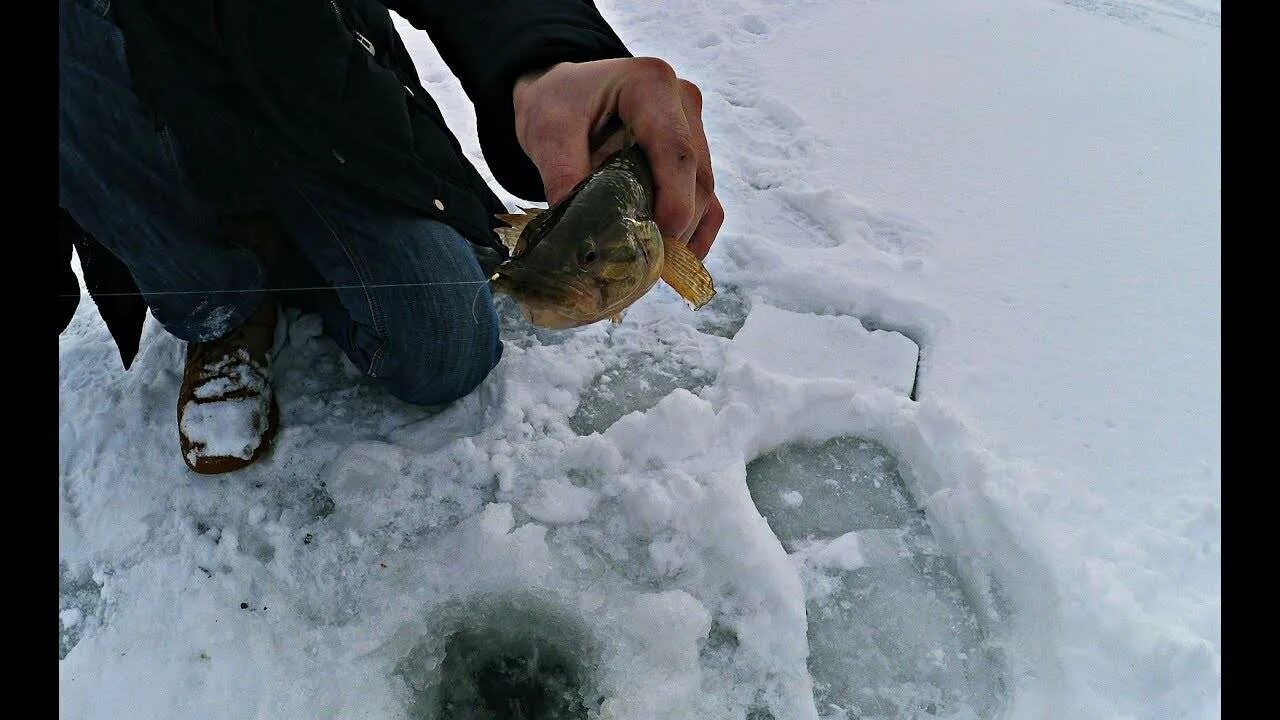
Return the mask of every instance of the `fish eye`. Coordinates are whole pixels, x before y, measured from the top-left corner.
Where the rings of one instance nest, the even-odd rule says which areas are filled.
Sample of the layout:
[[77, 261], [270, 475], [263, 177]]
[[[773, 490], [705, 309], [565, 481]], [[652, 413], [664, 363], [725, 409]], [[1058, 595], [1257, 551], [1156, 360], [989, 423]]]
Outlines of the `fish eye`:
[[588, 242], [583, 244], [579, 247], [578, 254], [578, 259], [579, 265], [584, 267], [596, 261], [598, 255], [595, 248], [594, 243]]

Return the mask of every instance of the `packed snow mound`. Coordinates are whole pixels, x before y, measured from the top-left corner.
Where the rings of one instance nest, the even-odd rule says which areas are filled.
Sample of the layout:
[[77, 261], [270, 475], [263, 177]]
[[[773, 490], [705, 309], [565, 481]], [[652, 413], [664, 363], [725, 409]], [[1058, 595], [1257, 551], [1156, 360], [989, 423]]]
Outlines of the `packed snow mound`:
[[[509, 327], [510, 347], [485, 389], [437, 414], [398, 403], [363, 378], [352, 378], [334, 344], [318, 334], [314, 317], [293, 315], [276, 371], [283, 412], [280, 444], [265, 460], [243, 472], [213, 479], [188, 474], [168, 442], [164, 419], [144, 408], [167, 390], [176, 391], [179, 344], [151, 324], [144, 354], [128, 375], [102, 361], [110, 348], [92, 314], [78, 314], [75, 338], [64, 341], [64, 359], [95, 357], [75, 371], [96, 373], [123, 415], [142, 418], [145, 443], [98, 453], [88, 444], [63, 458], [67, 496], [88, 497], [101, 483], [114, 483], [110, 503], [64, 502], [64, 541], [84, 538], [83, 556], [66, 544], [63, 555], [96, 569], [111, 610], [98, 611], [83, 581], [65, 580], [63, 691], [67, 708], [151, 718], [198, 708], [233, 685], [248, 706], [227, 707], [227, 717], [254, 706], [287, 716], [370, 713], [390, 717], [479, 717], [508, 701], [563, 717], [661, 718], [690, 713], [702, 717], [831, 717], [830, 708], [887, 713], [925, 708], [987, 708], [1000, 702], [995, 692], [957, 691], [948, 663], [967, 653], [984, 658], [986, 639], [944, 558], [912, 560], [915, 545], [934, 546], [885, 453], [868, 443], [837, 446], [843, 462], [872, 469], [859, 475], [836, 471], [828, 457], [793, 448], [801, 464], [777, 470], [778, 451], [746, 468], [763, 447], [788, 443], [808, 411], [795, 392], [847, 406], [865, 387], [876, 413], [911, 413], [912, 403], [865, 380], [787, 376], [768, 358], [757, 368], [747, 341], [726, 385], [716, 378], [734, 341], [698, 331], [675, 319], [675, 298], [636, 309], [634, 324], [594, 327], [543, 346], [528, 327]], [[864, 634], [887, 620], [877, 613], [896, 603], [937, 618], [925, 633], [910, 619], [883, 640], [914, 648], [909, 664], [930, 663], [935, 679], [898, 665], [890, 649], [852, 668], [837, 649], [811, 654], [810, 639]], [[752, 489], [798, 474], [786, 491], [808, 495], [813, 514], [766, 519], [775, 503], [752, 499]], [[856, 561], [829, 557], [859, 529], [869, 549], [878, 533], [906, 532], [898, 550], [857, 550]], [[676, 386], [648, 408], [653, 372], [691, 378], [699, 367], [703, 397]], [[64, 393], [64, 434], [93, 403], [93, 393]], [[139, 693], [129, 680], [146, 673], [190, 694]], [[863, 413], [850, 408], [825, 433], [866, 430]], [[871, 616], [839, 593], [886, 593]], [[620, 398], [640, 406], [606, 424]], [[638, 390], [605, 396], [584, 391], [603, 385]], [[572, 419], [585, 416], [604, 426], [583, 434]], [[839, 689], [847, 676], [856, 678], [866, 697]], [[748, 391], [767, 412], [738, 399], [732, 387]], [[823, 677], [819, 715], [811, 677]], [[834, 535], [833, 545], [816, 553], [811, 543]], [[826, 615], [806, 622], [806, 602]], [[175, 660], [154, 668], [159, 650]], [[584, 409], [582, 397], [605, 406]]]

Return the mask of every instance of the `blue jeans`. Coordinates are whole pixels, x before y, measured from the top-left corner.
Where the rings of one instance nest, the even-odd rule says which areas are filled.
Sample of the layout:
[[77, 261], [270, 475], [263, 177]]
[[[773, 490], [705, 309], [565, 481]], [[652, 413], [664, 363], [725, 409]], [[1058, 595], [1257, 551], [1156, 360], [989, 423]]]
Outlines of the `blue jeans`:
[[413, 404], [440, 404], [465, 396], [487, 376], [502, 354], [498, 323], [487, 281], [467, 241], [453, 228], [400, 207], [314, 180], [297, 179], [276, 203], [276, 212], [293, 241], [274, 269], [265, 269], [256, 254], [223, 238], [216, 214], [188, 189], [179, 148], [164, 127], [151, 120], [132, 91], [121, 33], [108, 18], [104, 0], [60, 0], [59, 193], [61, 206], [86, 230], [128, 266], [154, 317], [174, 336], [194, 343], [220, 338], [238, 326], [258, 308], [268, 290], [284, 277], [289, 287], [323, 286], [324, 290], [307, 291], [305, 309], [321, 313], [326, 332], [361, 370], [383, 382], [394, 395]]

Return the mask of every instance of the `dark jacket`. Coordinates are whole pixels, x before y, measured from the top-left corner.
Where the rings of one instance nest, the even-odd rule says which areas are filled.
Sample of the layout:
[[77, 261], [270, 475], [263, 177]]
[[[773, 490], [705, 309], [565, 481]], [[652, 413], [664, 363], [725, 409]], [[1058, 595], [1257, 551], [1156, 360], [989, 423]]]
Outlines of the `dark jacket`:
[[270, 209], [273, 194], [287, 190], [292, 178], [303, 175], [332, 179], [451, 225], [475, 245], [497, 249], [494, 214], [506, 210], [467, 159], [432, 99], [419, 82], [417, 72], [390, 18], [388, 8], [427, 33], [475, 106], [481, 151], [499, 184], [518, 197], [543, 201], [541, 178], [516, 141], [511, 93], [518, 76], [563, 61], [586, 61], [631, 55], [589, 0], [220, 0], [197, 2], [174, 0], [115, 0], [112, 13], [123, 34], [136, 94], [177, 140], [192, 189], [217, 210], [228, 213]]
[[80, 287], [70, 263], [73, 248], [78, 256], [87, 289], [115, 342], [124, 367], [129, 368], [139, 348], [142, 327], [147, 309], [146, 303], [138, 293], [129, 270], [120, 260], [80, 227], [66, 211], [59, 209], [57, 235], [60, 263], [60, 273], [58, 304], [58, 326], [59, 334], [70, 324], [80, 300]]

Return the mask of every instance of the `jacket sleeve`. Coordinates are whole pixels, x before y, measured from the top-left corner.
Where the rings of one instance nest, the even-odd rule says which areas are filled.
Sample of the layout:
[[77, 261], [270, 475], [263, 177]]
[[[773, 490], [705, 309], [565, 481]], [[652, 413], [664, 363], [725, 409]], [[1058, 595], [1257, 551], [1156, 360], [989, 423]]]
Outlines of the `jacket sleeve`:
[[516, 140], [512, 94], [515, 82], [523, 74], [546, 68], [560, 62], [579, 62], [632, 56], [590, 0], [381, 0], [383, 4], [421, 30], [425, 30], [475, 106], [479, 139], [484, 158], [500, 184], [515, 196], [535, 200], [546, 200], [539, 173]]

